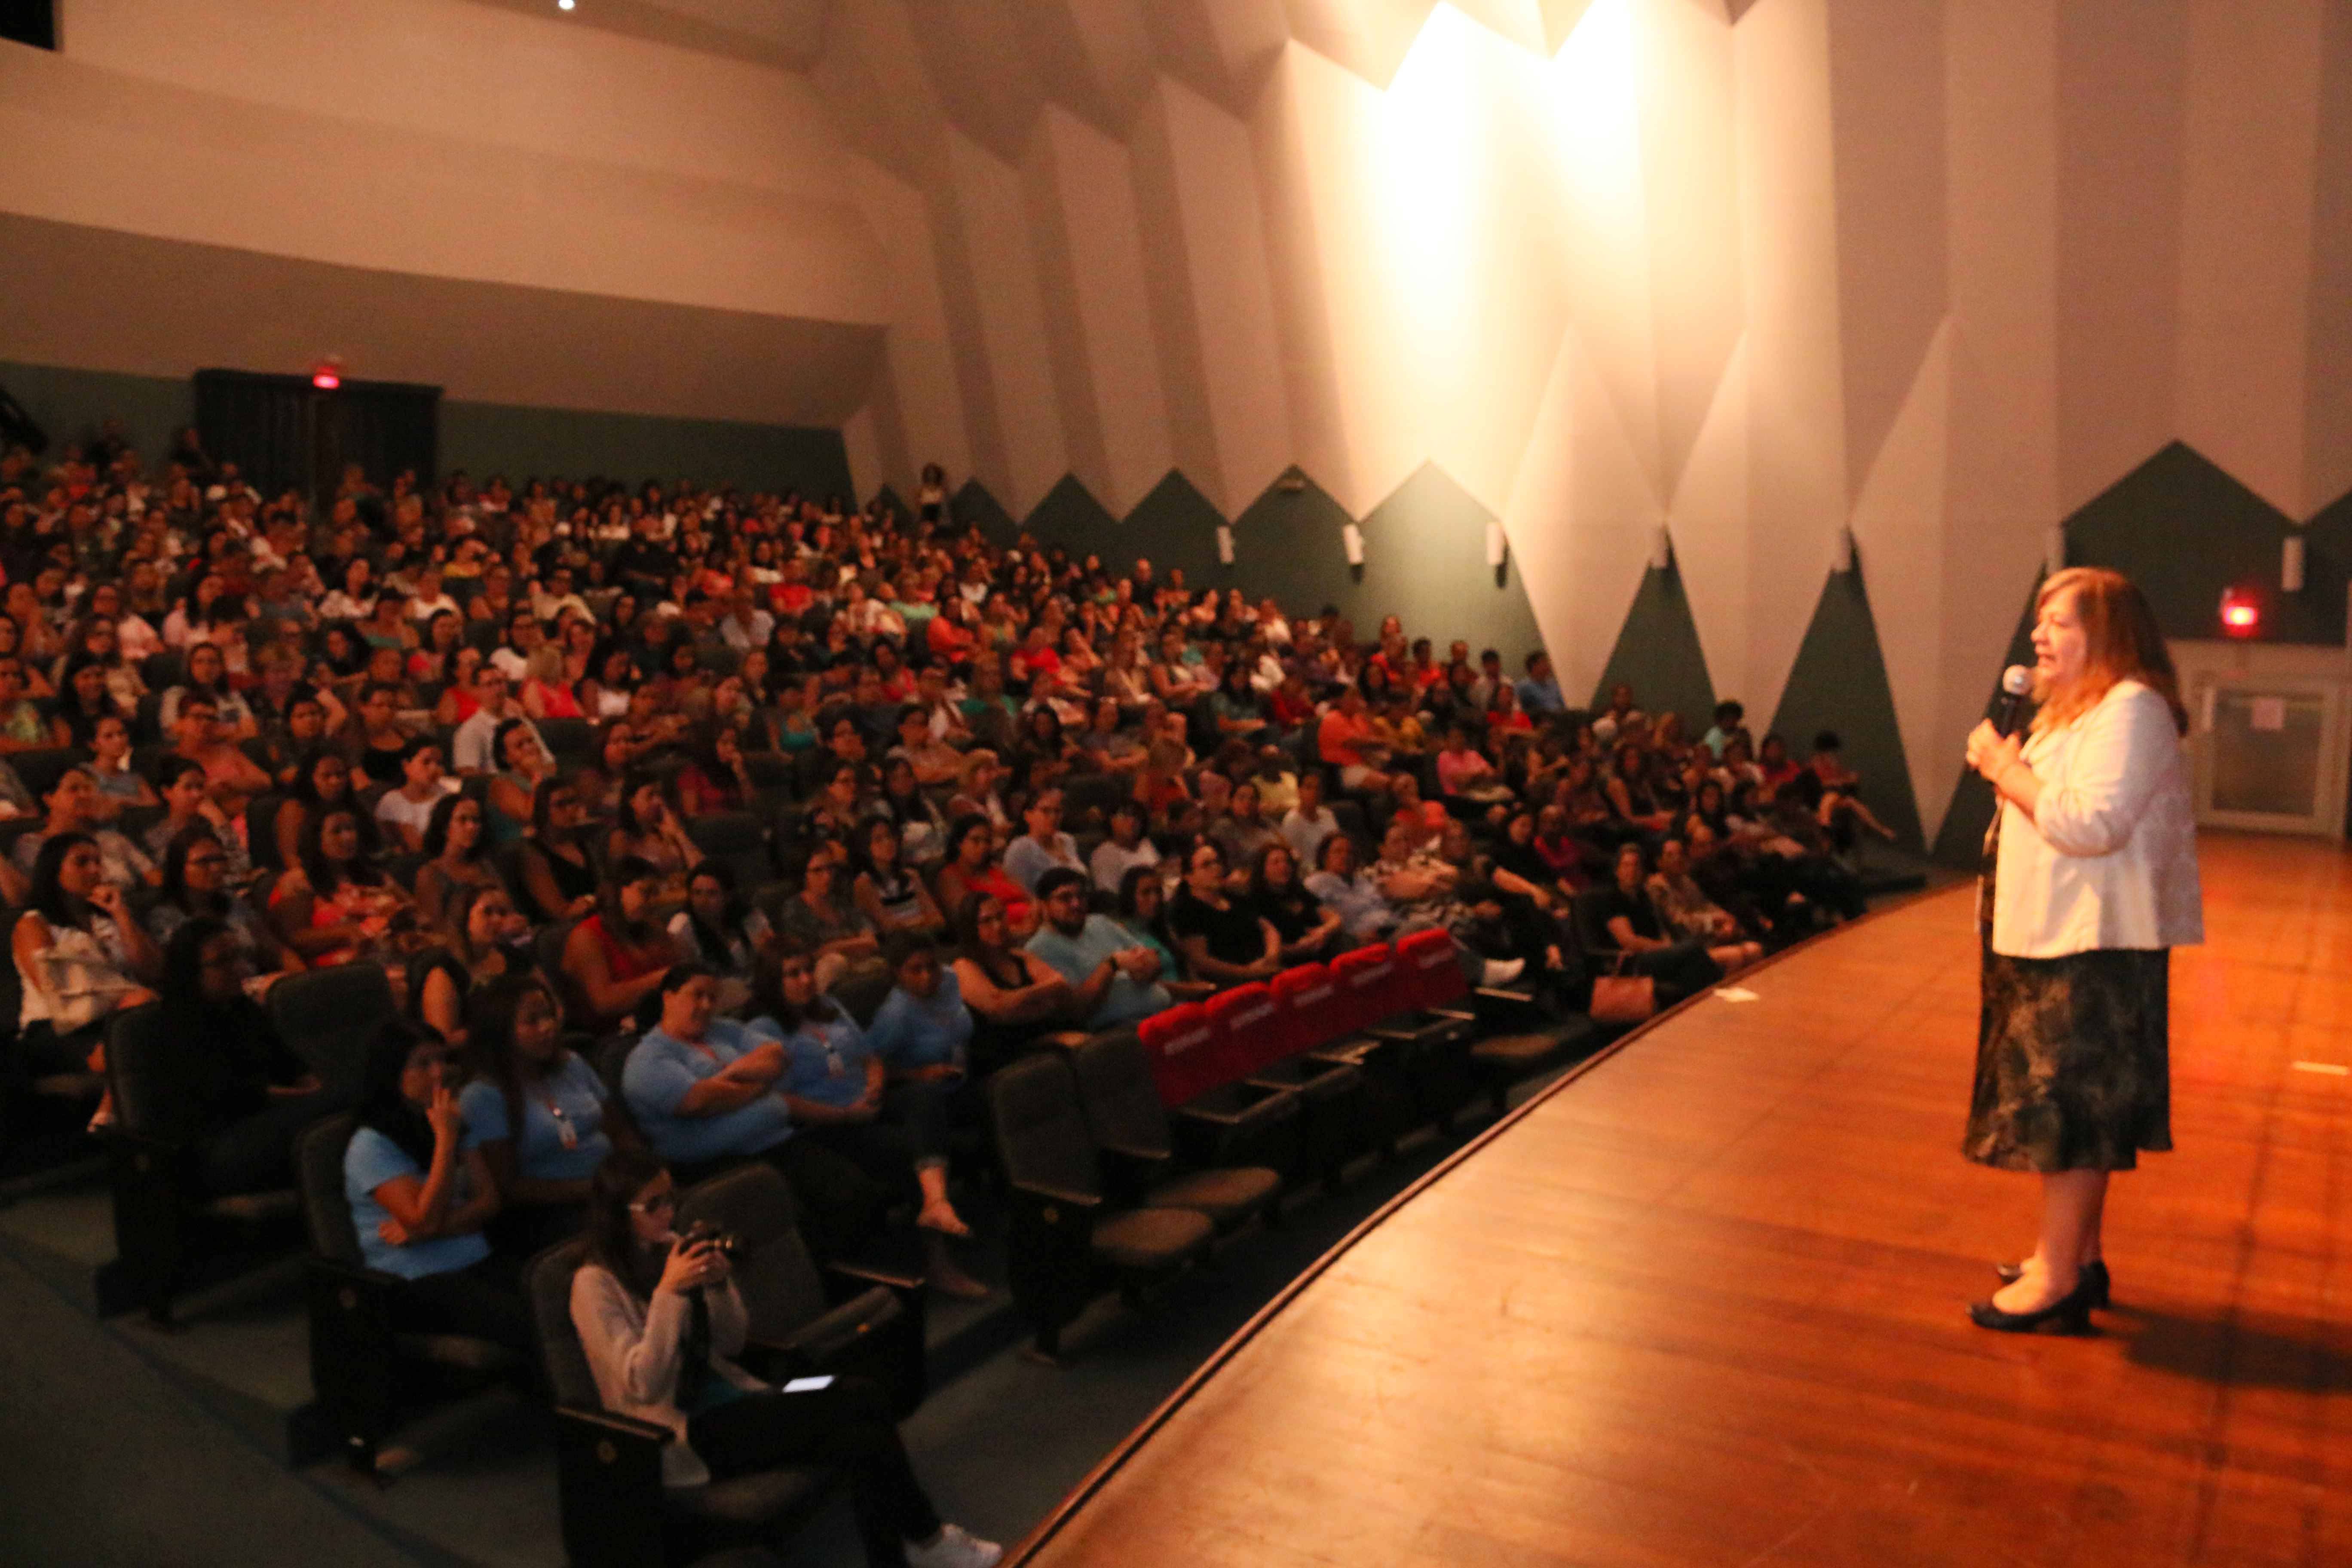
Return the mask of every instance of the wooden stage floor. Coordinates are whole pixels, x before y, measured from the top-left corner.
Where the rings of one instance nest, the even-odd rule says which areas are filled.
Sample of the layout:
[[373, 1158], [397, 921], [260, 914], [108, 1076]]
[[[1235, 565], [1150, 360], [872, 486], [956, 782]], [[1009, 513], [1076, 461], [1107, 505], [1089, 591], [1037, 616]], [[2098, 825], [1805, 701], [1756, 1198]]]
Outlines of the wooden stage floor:
[[1969, 1325], [1962, 1306], [1994, 1287], [1989, 1265], [2032, 1246], [2033, 1182], [1967, 1163], [1956, 1152], [1971, 1080], [1978, 963], [1965, 887], [1926, 896], [1744, 978], [1759, 1002], [1700, 1001], [1558, 1089], [1358, 1238], [1256, 1329], [1081, 1503], [1030, 1543], [1032, 1563], [1144, 1565], [1441, 1564], [2352, 1564], [2352, 1282], [2336, 1277], [2339, 1225], [2352, 1193], [2352, 1079], [2296, 1065], [2352, 1065], [2352, 855], [2315, 842], [2209, 835], [2202, 848], [2209, 944], [2174, 956], [2174, 1152], [2116, 1181], [2107, 1223], [2116, 1303], [2095, 1337], [1999, 1336]]

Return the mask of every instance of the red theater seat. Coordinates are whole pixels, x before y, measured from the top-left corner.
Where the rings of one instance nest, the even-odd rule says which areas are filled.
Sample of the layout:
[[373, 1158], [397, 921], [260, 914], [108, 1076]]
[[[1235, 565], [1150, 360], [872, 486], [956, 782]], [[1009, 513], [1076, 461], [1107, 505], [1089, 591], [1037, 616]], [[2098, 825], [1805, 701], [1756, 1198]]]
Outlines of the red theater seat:
[[1214, 1048], [1220, 1035], [1205, 1006], [1187, 1002], [1142, 1020], [1137, 1030], [1150, 1060], [1152, 1076], [1164, 1106], [1174, 1108], [1193, 1101], [1223, 1081]]
[[1289, 1052], [1281, 1026], [1281, 1010], [1269, 985], [1253, 982], [1213, 994], [1205, 1001], [1205, 1009], [1219, 1036], [1211, 1047], [1220, 1083], [1246, 1079], [1257, 1067]]
[[1269, 985], [1278, 1005], [1277, 1022], [1283, 1055], [1294, 1054], [1332, 1043], [1344, 1035], [1338, 1005], [1339, 992], [1327, 965], [1311, 963], [1286, 970], [1275, 977]]
[[1390, 988], [1397, 971], [1392, 949], [1384, 942], [1344, 952], [1331, 963], [1330, 971], [1337, 993], [1333, 1003], [1338, 1033], [1344, 1035], [1360, 1032], [1392, 1010]]
[[1394, 989], [1401, 1001], [1398, 1010], [1431, 1010], [1465, 999], [1471, 990], [1460, 964], [1457, 947], [1447, 931], [1432, 930], [1415, 932], [1402, 939], [1395, 946], [1398, 973]]

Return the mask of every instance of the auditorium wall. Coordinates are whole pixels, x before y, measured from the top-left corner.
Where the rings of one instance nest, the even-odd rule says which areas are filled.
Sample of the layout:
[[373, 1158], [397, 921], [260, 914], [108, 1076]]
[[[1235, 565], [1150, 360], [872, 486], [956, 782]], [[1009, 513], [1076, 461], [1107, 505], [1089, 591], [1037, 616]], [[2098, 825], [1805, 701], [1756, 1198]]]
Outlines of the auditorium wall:
[[[1695, 645], [1654, 660], [1660, 682], [1741, 697], [1755, 715], [1808, 707], [1799, 679], [1823, 628], [1877, 643], [1888, 697], [1880, 749], [1932, 829], [2052, 530], [2179, 441], [2284, 518], [2307, 519], [2352, 487], [2352, 201], [2339, 174], [2352, 139], [2352, 4], [2345, 0], [645, 0], [561, 16], [517, 0], [260, 0], [232, 35], [201, 0], [66, 0], [63, 56], [0, 59], [0, 129], [23, 153], [0, 168], [0, 265], [23, 257], [25, 224], [72, 229], [79, 274], [131, 238], [174, 245], [184, 282], [245, 268], [292, 301], [366, 298], [364, 374], [441, 382], [457, 399], [838, 427], [858, 484], [909, 493], [919, 464], [936, 458], [1014, 521], [1075, 480], [1046, 516], [1123, 529], [1176, 470], [1189, 490], [1153, 504], [1233, 518], [1246, 574], [1250, 513], [1293, 467], [1358, 521], [1441, 477], [1509, 534], [1507, 578], [1574, 691], [1597, 687], [1649, 602], [1663, 529]], [[23, 323], [0, 321], [0, 355], [173, 373], [149, 289], [123, 291], [140, 353], [83, 359], [25, 346]], [[367, 322], [400, 311], [467, 322], [417, 352], [457, 367], [436, 374]], [[296, 362], [332, 319], [305, 306], [264, 346]]]

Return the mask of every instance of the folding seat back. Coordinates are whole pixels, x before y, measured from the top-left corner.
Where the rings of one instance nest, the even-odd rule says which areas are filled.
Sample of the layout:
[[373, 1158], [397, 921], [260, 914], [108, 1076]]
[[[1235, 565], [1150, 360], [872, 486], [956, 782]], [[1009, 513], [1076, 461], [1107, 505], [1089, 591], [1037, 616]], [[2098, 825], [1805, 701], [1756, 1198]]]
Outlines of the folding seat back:
[[1217, 1086], [1223, 1064], [1216, 1059], [1217, 1030], [1205, 1007], [1196, 1003], [1185, 1003], [1142, 1020], [1137, 1028], [1164, 1107], [1182, 1106]]
[[751, 1339], [782, 1345], [803, 1325], [822, 1316], [828, 1309], [822, 1279], [799, 1231], [793, 1195], [782, 1174], [763, 1162], [751, 1162], [696, 1185], [680, 1195], [675, 1221], [680, 1228], [707, 1220], [737, 1242], [733, 1263], [739, 1291], [746, 1306]]
[[1319, 963], [1296, 966], [1276, 975], [1269, 986], [1278, 1006], [1277, 1020], [1287, 1055], [1309, 1050], [1335, 1040], [1343, 1034], [1338, 1006], [1339, 991], [1328, 967]]
[[1265, 1064], [1290, 1053], [1289, 1040], [1282, 1023], [1282, 1011], [1269, 985], [1263, 983], [1250, 983], [1211, 995], [1204, 1007], [1219, 1037], [1210, 1047], [1219, 1085], [1244, 1079]]
[[1072, 1053], [1068, 1060], [1077, 1084], [1083, 1113], [1095, 1142], [1101, 1146], [1152, 1155], [1170, 1155], [1173, 1148], [1168, 1116], [1152, 1077], [1147, 1055], [1136, 1034], [1120, 1029], [1092, 1037]]
[[1043, 1052], [1025, 1057], [993, 1074], [988, 1084], [990, 1120], [1005, 1176], [1010, 1184], [1099, 1196], [1101, 1178], [1093, 1142], [1084, 1118], [1071, 1069], [1060, 1053]]
[[350, 1102], [360, 1088], [367, 1047], [383, 1024], [399, 1014], [384, 969], [374, 963], [353, 963], [286, 976], [273, 984], [266, 996], [267, 1008], [283, 1040], [316, 1071], [327, 1089]]
[[1392, 1011], [1391, 987], [1396, 968], [1393, 950], [1389, 944], [1381, 943], [1350, 951], [1337, 957], [1330, 966], [1337, 994], [1334, 1009], [1343, 1034], [1360, 1031]]
[[1426, 1010], [1448, 1005], [1467, 996], [1470, 988], [1460, 965], [1456, 945], [1446, 931], [1431, 930], [1414, 932], [1395, 944], [1398, 974], [1392, 985], [1400, 1000], [1397, 1011]]

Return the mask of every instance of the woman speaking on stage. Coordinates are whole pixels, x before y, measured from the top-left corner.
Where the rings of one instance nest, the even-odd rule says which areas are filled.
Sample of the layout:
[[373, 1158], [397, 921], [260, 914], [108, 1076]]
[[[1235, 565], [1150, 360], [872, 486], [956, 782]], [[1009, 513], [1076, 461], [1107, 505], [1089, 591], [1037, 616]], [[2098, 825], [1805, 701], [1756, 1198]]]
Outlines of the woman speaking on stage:
[[2023, 741], [1986, 721], [1969, 737], [1968, 763], [1991, 784], [1998, 798], [1978, 907], [1984, 935], [1981, 1016], [1973, 1101], [1962, 1151], [1971, 1161], [2042, 1177], [2039, 1245], [2021, 1263], [1999, 1266], [2005, 1287], [1969, 1310], [1977, 1325], [2002, 1331], [2083, 1332], [2110, 1295], [2110, 1273], [2102, 1247], [2102, 1214], [2111, 1173], [2134, 1169], [2138, 1152], [2169, 1150], [2168, 951], [2203, 939], [2182, 703], [2171, 661], [2146, 600], [2124, 576], [2104, 569], [2071, 568], [2052, 575], [2038, 594], [2033, 635], [2035, 717]]

